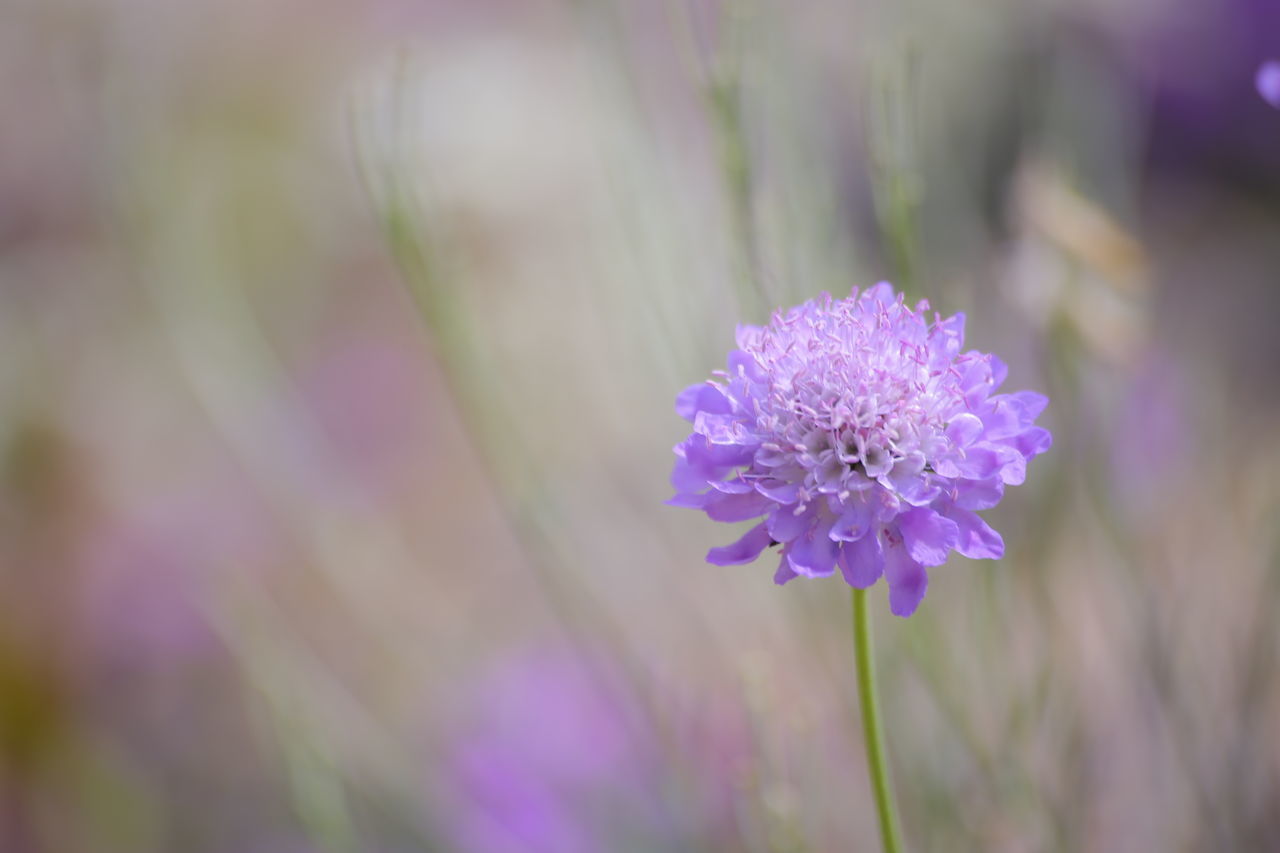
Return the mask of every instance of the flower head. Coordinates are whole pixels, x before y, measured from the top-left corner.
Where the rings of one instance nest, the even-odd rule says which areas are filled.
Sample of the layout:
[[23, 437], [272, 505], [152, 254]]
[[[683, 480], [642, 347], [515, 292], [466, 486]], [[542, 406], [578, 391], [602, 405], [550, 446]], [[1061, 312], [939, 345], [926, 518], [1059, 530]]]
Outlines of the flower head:
[[890, 589], [891, 610], [902, 617], [913, 613], [927, 590], [927, 567], [943, 564], [952, 550], [973, 558], [1000, 558], [1003, 539], [973, 511], [997, 505], [1006, 485], [1024, 482], [1027, 460], [1050, 448], [1051, 434], [1033, 422], [1049, 401], [1037, 392], [994, 394], [1008, 370], [997, 357], [975, 351], [962, 352], [964, 315], [926, 319], [927, 301], [912, 309], [884, 282], [840, 301], [827, 295], [774, 315], [767, 327], [741, 326], [725, 370], [679, 394], [675, 410], [693, 424], [693, 433], [677, 446], [671, 481], [678, 494], [668, 503], [699, 509], [718, 522], [763, 519], [734, 544], [711, 549], [706, 560], [719, 565], [751, 562], [769, 546], [782, 546], [775, 581], [781, 585], [798, 576], [824, 577], [839, 568], [849, 585], [866, 589], [884, 575]]

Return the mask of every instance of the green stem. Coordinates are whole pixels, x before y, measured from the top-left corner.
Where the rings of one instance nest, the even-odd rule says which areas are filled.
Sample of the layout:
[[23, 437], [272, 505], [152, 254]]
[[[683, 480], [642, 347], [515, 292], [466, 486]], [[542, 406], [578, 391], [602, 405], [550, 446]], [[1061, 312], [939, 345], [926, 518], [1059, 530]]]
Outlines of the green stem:
[[852, 592], [852, 617], [858, 687], [869, 776], [875, 797], [884, 853], [898, 853], [902, 848], [886, 757], [885, 742], [876, 686], [870, 622], [866, 590], [854, 588]]

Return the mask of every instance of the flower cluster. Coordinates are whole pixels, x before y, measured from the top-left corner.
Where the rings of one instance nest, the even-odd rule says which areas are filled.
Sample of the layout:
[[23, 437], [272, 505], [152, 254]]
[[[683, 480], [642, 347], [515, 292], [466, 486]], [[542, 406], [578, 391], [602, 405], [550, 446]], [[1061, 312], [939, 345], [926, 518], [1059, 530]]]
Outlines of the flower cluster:
[[838, 566], [849, 585], [866, 589], [883, 575], [889, 585], [891, 610], [899, 616], [910, 616], [926, 593], [927, 567], [941, 565], [953, 550], [971, 558], [1000, 558], [1003, 539], [974, 512], [997, 505], [1006, 486], [1024, 482], [1027, 460], [1050, 448], [1050, 432], [1033, 424], [1048, 398], [1030, 391], [995, 395], [1008, 370], [996, 356], [973, 351], [962, 352], [964, 315], [926, 320], [927, 301], [912, 308], [885, 282], [839, 301], [827, 295], [774, 315], [768, 327], [740, 326], [725, 370], [679, 394], [675, 410], [694, 425], [692, 435], [675, 447], [672, 505], [701, 509], [712, 519], [728, 523], [763, 518], [734, 544], [711, 549], [706, 560], [719, 565], [748, 563], [770, 546], [782, 546], [775, 582], [832, 575]]

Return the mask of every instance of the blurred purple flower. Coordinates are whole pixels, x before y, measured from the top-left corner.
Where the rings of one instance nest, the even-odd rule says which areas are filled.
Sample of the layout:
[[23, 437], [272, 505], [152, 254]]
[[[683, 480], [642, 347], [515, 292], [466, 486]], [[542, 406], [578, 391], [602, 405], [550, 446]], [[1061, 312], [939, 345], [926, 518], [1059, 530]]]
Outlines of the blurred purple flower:
[[1214, 4], [1179, 3], [1176, 14], [1153, 14], [1146, 26], [1117, 30], [1114, 56], [1135, 75], [1131, 78], [1149, 103], [1145, 133], [1148, 160], [1157, 176], [1172, 176], [1179, 186], [1209, 182], [1232, 188], [1248, 188], [1249, 193], [1280, 191], [1280, 159], [1275, 156], [1277, 118], [1262, 94], [1260, 72], [1270, 60], [1280, 58], [1280, 4], [1272, 0], [1224, 0]]
[[358, 340], [329, 349], [309, 367], [302, 386], [304, 399], [331, 444], [331, 458], [319, 461], [335, 465], [336, 473], [375, 491], [391, 487], [404, 474], [408, 455], [427, 427], [425, 423], [425, 406], [412, 368], [415, 355], [397, 340], [387, 340], [385, 331], [379, 340]]
[[258, 566], [273, 559], [276, 545], [251, 490], [233, 475], [210, 475], [196, 485], [133, 505], [123, 506], [96, 526], [85, 530], [79, 543], [81, 579], [79, 620], [97, 656], [109, 671], [167, 669], [216, 652], [222, 647], [207, 616], [211, 579], [228, 566]]
[[1255, 78], [1255, 83], [1257, 90], [1262, 97], [1266, 101], [1273, 107], [1280, 109], [1280, 61], [1272, 60], [1263, 63], [1259, 68]]
[[866, 589], [883, 575], [889, 585], [891, 610], [899, 616], [910, 616], [926, 593], [928, 567], [942, 564], [952, 550], [973, 558], [1000, 558], [1004, 541], [973, 511], [997, 505], [1006, 485], [1024, 482], [1027, 460], [1050, 448], [1051, 434], [1033, 423], [1048, 399], [1031, 391], [993, 395], [1008, 371], [995, 355], [961, 351], [965, 315], [926, 321], [927, 301], [911, 310], [886, 282], [865, 291], [837, 301], [826, 295], [774, 316], [767, 327], [741, 326], [726, 371], [679, 394], [675, 410], [693, 424], [693, 435], [675, 447], [672, 505], [701, 509], [718, 522], [764, 519], [732, 545], [711, 549], [706, 560], [721, 565], [751, 562], [770, 545], [783, 545], [775, 582], [832, 575], [838, 565], [849, 585]]
[[[562, 649], [519, 654], [485, 676], [463, 701], [467, 722], [448, 750], [449, 787], [456, 800], [448, 811], [456, 849], [489, 853], [589, 853], [609, 849], [694, 849], [722, 827], [725, 816], [717, 807], [719, 766], [702, 743], [667, 754], [624, 679], [598, 659]], [[680, 803], [665, 803], [662, 793], [679, 780], [696, 782]]]

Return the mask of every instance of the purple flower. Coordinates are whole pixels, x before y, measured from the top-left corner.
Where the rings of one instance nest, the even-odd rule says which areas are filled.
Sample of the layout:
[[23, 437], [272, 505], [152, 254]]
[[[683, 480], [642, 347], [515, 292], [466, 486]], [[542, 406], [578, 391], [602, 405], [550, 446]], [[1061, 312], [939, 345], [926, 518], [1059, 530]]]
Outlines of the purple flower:
[[1273, 107], [1280, 109], [1280, 61], [1273, 60], [1262, 63], [1256, 74], [1255, 83], [1257, 90], [1263, 99]]
[[763, 519], [733, 544], [709, 550], [707, 561], [719, 565], [749, 563], [771, 545], [782, 545], [775, 581], [781, 585], [798, 576], [825, 577], [839, 568], [849, 585], [866, 589], [883, 575], [889, 585], [891, 610], [900, 617], [912, 614], [926, 593], [928, 567], [943, 564], [952, 550], [972, 558], [1000, 558], [1003, 539], [974, 512], [997, 505], [1006, 486], [1024, 482], [1027, 461], [1051, 446], [1050, 432], [1033, 424], [1048, 399], [1031, 391], [994, 395], [1008, 370], [996, 356], [962, 349], [964, 316], [924, 318], [929, 304], [922, 300], [913, 311], [887, 282], [841, 301], [824, 295], [773, 317], [768, 327], [740, 326], [727, 369], [679, 394], [675, 410], [693, 425], [693, 433], [678, 446], [671, 481], [678, 494], [668, 503], [703, 510], [713, 520], [727, 522]]
[[[737, 849], [739, 845], [719, 843], [731, 837], [730, 755], [737, 749], [728, 718], [674, 713], [660, 731], [628, 681], [605, 657], [569, 648], [529, 649], [503, 660], [462, 693], [460, 711], [465, 721], [452, 737], [445, 764], [451, 801], [444, 810], [455, 849], [491, 853], [592, 853], [603, 850]], [[690, 726], [700, 733], [696, 741], [679, 733]], [[676, 801], [668, 798], [677, 789], [681, 795]]]
[[584, 824], [579, 805], [592, 791], [605, 791], [604, 797], [623, 789], [629, 802], [637, 790], [645, 790], [654, 769], [643, 757], [649, 753], [632, 739], [639, 723], [613, 688], [618, 684], [610, 678], [602, 680], [585, 659], [558, 654], [518, 656], [496, 669], [478, 684], [471, 698], [468, 731], [456, 740], [450, 755], [451, 787], [465, 796], [453, 810], [457, 841], [466, 850], [590, 851], [595, 845], [595, 827]]

